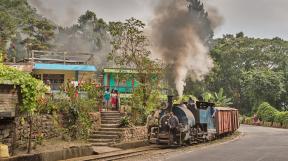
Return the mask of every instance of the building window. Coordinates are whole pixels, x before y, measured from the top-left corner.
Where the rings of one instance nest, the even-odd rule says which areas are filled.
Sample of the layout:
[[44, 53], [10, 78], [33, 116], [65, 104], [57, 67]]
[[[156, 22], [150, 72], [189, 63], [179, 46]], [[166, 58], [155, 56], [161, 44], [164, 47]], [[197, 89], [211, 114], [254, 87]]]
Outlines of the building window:
[[61, 86], [64, 82], [64, 74], [43, 74], [43, 79], [44, 83], [48, 81], [49, 80], [51, 84], [51, 89], [54, 90], [59, 90]]

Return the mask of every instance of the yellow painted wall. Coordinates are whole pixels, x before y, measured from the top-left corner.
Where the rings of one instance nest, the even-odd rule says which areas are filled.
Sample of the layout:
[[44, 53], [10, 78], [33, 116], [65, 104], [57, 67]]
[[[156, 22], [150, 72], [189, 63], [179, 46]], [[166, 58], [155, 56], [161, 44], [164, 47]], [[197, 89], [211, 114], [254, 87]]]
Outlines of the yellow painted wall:
[[75, 71], [68, 71], [52, 70], [35, 70], [31, 73], [35, 74], [39, 74], [43, 75], [44, 74], [64, 74], [64, 80], [66, 84], [69, 78], [70, 81], [75, 80]]
[[[77, 72], [73, 71], [68, 71], [52, 70], [33, 70], [32, 74], [42, 74], [40, 75], [47, 74], [64, 74], [64, 79], [65, 85], [69, 79], [71, 81], [75, 80], [75, 73]], [[90, 79], [93, 80], [96, 78], [96, 73], [94, 72], [79, 72], [79, 81], [82, 80], [82, 81], [86, 81]]]
[[94, 72], [79, 72], [79, 81], [83, 81], [94, 80], [96, 79], [96, 73]]

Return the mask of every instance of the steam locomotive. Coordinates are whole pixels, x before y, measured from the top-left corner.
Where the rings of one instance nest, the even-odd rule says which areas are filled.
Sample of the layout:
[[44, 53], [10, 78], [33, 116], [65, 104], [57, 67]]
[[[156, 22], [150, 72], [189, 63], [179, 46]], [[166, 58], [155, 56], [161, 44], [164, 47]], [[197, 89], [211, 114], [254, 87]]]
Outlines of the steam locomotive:
[[[160, 112], [159, 117], [158, 125], [156, 127], [152, 127], [151, 132], [150, 141], [157, 144], [178, 145], [189, 145], [216, 139], [217, 137], [232, 133], [239, 128], [239, 113], [237, 109], [224, 107], [215, 107], [214, 103], [199, 101], [196, 102], [196, 107], [190, 107], [193, 105], [187, 103], [179, 104], [172, 104], [173, 96], [168, 96], [168, 107]], [[169, 120], [172, 114], [178, 118], [179, 122], [173, 132], [169, 126]]]

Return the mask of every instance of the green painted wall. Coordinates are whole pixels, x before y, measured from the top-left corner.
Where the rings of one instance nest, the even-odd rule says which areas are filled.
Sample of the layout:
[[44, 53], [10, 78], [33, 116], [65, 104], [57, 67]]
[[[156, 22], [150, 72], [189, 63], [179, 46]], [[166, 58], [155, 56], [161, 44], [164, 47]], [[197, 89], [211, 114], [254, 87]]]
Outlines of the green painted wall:
[[[106, 86], [108, 86], [109, 85], [111, 89], [110, 90], [114, 89], [113, 88], [117, 89], [120, 93], [131, 93], [133, 89], [132, 80], [133, 79], [130, 79], [126, 80], [125, 84], [119, 83], [119, 87], [116, 82], [117, 78], [117, 75], [119, 75], [122, 73], [104, 73], [103, 85]], [[134, 81], [134, 88], [138, 86], [139, 83], [136, 81]], [[107, 81], [109, 77], [109, 83], [108, 85]], [[110, 75], [108, 78], [108, 74]]]

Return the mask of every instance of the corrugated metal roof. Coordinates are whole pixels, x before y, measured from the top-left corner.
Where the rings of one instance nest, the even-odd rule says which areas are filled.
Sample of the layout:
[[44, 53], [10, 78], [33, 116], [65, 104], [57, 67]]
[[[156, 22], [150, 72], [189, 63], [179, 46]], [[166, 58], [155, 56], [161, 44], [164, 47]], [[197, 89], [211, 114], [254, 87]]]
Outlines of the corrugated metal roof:
[[74, 65], [58, 64], [44, 64], [36, 63], [35, 65], [34, 63], [34, 68], [32, 69], [37, 70], [61, 70], [74, 71], [78, 71], [95, 72], [96, 71], [96, 67], [92, 65]]

